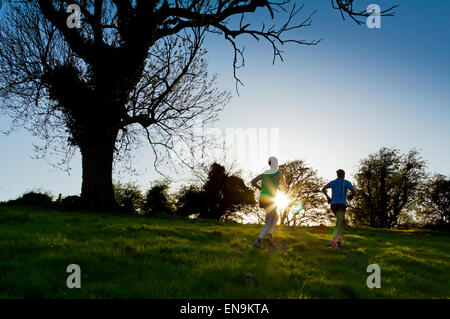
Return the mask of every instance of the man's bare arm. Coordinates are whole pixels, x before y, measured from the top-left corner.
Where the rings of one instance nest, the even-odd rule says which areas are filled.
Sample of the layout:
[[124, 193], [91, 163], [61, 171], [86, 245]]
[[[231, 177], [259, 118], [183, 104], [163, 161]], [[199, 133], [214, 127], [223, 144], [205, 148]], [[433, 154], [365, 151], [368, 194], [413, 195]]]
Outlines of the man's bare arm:
[[258, 189], [259, 189], [260, 191], [261, 187], [257, 182], [262, 179], [262, 174], [260, 174], [251, 181], [252, 186], [253, 186]]

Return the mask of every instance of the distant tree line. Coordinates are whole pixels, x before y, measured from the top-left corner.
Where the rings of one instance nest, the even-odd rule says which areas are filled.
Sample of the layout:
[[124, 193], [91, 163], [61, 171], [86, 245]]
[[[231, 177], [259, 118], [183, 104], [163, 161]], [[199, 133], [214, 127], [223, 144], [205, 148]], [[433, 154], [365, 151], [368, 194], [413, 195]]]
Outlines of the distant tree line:
[[[426, 163], [415, 148], [404, 154], [397, 149], [384, 147], [360, 161], [353, 182], [356, 189], [356, 195], [348, 204], [348, 219], [353, 226], [368, 226], [376, 228], [412, 227], [425, 225], [449, 229], [450, 221], [450, 178], [441, 174], [431, 174], [426, 171]], [[198, 182], [183, 186], [174, 194], [169, 193], [170, 181], [158, 181], [153, 183], [147, 192], [143, 193], [137, 184], [130, 183], [114, 183], [115, 197], [124, 212], [139, 214], [165, 214], [184, 217], [240, 221], [246, 216], [255, 215], [257, 221], [264, 221], [264, 213], [256, 206], [258, 193], [246, 183], [239, 172], [233, 172], [218, 163], [214, 163], [204, 169]], [[297, 226], [311, 224], [327, 224], [334, 218], [323, 195], [320, 190], [327, 182], [302, 160], [293, 160], [280, 165], [280, 171], [284, 177], [284, 182], [280, 189], [292, 200], [280, 213], [280, 225]], [[55, 204], [50, 194], [31, 191], [5, 204], [38, 205], [48, 207]], [[57, 204], [60, 208], [81, 209], [82, 205], [80, 196], [70, 196], [56, 200]]]

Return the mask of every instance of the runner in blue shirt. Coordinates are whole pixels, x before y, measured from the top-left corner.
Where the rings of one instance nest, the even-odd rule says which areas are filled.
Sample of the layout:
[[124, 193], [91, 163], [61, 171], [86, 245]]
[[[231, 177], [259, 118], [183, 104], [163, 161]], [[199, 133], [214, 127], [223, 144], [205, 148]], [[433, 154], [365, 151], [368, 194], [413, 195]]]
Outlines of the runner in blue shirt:
[[[339, 250], [339, 248], [343, 243], [342, 239], [342, 235], [345, 224], [345, 216], [346, 206], [347, 190], [350, 190], [352, 194], [349, 197], [349, 199], [355, 195], [355, 191], [353, 185], [349, 181], [345, 180], [345, 170], [340, 169], [336, 172], [338, 178], [330, 182], [323, 187], [322, 191], [326, 196], [328, 201], [331, 205], [331, 209], [336, 217], [336, 224], [333, 238], [330, 242], [330, 246], [332, 246]], [[328, 187], [332, 189], [332, 197], [330, 198], [327, 192]]]

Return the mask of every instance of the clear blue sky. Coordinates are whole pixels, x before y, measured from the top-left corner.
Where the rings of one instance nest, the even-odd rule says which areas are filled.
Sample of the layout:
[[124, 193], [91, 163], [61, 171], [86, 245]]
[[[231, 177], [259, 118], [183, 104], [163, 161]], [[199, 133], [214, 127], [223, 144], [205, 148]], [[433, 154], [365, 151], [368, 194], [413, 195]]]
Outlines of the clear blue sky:
[[[382, 9], [399, 2], [395, 17], [382, 17], [382, 29], [368, 29], [365, 25], [359, 26], [348, 19], [343, 22], [338, 13], [332, 9], [328, 0], [318, 1], [305, 0], [306, 5], [302, 17], [317, 8], [311, 27], [292, 32], [291, 37], [307, 40], [324, 39], [316, 46], [286, 45], [283, 63], [279, 61], [273, 66], [271, 48], [265, 43], [246, 38], [241, 41], [246, 47], [246, 67], [238, 73], [245, 86], [240, 88], [240, 97], [235, 95], [232, 71], [232, 48], [221, 38], [212, 35], [206, 42], [209, 52], [209, 70], [221, 74], [219, 86], [231, 90], [234, 96], [220, 116], [219, 128], [280, 128], [280, 152], [278, 156], [281, 164], [287, 160], [303, 158], [326, 179], [334, 178], [337, 167], [345, 169], [351, 177], [360, 159], [384, 146], [396, 147], [405, 152], [415, 146], [429, 163], [429, 171], [450, 175], [450, 24], [448, 20], [450, 1], [440, 0], [361, 1], [364, 7], [371, 3], [378, 3]], [[32, 137], [25, 130], [6, 137], [0, 136], [0, 200], [15, 198], [26, 190], [40, 187], [56, 194], [79, 194], [81, 186], [81, 165], [79, 155], [73, 159], [71, 175], [51, 168], [45, 160], [33, 160]], [[149, 181], [160, 178], [154, 171], [152, 152], [143, 150], [137, 163], [141, 176], [116, 175], [123, 181], [135, 181], [147, 189]], [[249, 176], [265, 168], [266, 158], [261, 158], [259, 164], [251, 167], [242, 166]], [[266, 10], [261, 10], [251, 20], [255, 21], [267, 17]], [[1, 117], [0, 128], [8, 128], [9, 119]]]

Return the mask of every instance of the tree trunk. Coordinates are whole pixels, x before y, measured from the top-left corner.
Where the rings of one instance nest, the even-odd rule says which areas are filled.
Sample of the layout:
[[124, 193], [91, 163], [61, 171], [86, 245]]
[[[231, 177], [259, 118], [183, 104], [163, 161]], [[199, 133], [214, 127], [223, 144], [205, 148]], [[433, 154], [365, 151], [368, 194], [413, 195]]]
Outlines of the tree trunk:
[[112, 168], [115, 143], [115, 136], [106, 138], [90, 138], [98, 142], [96, 144], [87, 146], [81, 149], [82, 159], [82, 190], [81, 195], [83, 203], [87, 209], [97, 211], [116, 211], [120, 208], [114, 196], [112, 180]]

